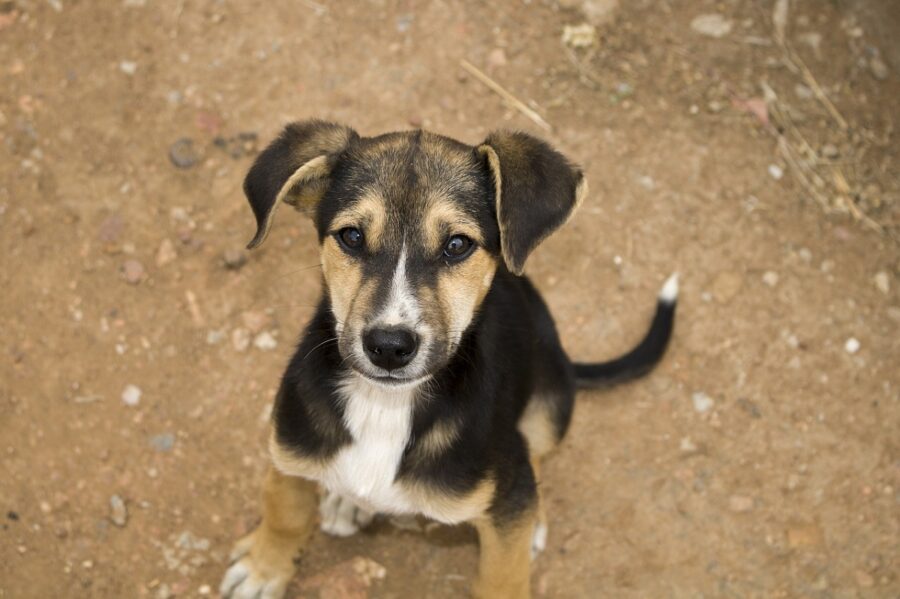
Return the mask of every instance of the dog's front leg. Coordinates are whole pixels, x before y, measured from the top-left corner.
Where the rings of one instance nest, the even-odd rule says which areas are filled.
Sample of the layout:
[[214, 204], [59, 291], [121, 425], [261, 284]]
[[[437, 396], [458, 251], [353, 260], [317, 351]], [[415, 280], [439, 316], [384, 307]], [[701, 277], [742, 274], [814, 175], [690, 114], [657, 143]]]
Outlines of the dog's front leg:
[[260, 525], [236, 544], [231, 556], [234, 563], [227, 571], [220, 588], [221, 597], [236, 599], [250, 598], [279, 599], [284, 595], [287, 586], [295, 570], [295, 559], [306, 544], [314, 529], [318, 502], [316, 484], [305, 479], [283, 475], [271, 466], [266, 475], [263, 490], [263, 518]]
[[537, 523], [537, 511], [536, 507], [527, 510], [512, 521], [499, 522], [491, 516], [486, 516], [473, 522], [479, 534], [480, 552], [478, 577], [473, 588], [473, 594], [476, 599], [527, 599], [530, 595], [530, 567], [533, 534]]

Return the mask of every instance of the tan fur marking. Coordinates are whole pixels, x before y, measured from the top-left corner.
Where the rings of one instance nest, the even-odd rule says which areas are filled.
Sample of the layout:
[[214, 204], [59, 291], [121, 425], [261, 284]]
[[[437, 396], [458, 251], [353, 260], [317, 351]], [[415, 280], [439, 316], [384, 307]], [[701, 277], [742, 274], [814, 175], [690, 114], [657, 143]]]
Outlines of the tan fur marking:
[[[298, 210], [307, 211], [311, 209], [320, 198], [323, 190], [321, 185], [302, 185], [327, 177], [329, 170], [327, 156], [323, 155], [312, 159], [300, 166], [288, 179], [279, 191], [272, 207], [267, 215], [262, 229], [248, 246], [249, 250], [263, 243], [268, 235], [278, 208], [282, 202], [288, 203], [295, 206]], [[295, 186], [299, 186], [299, 194], [295, 196], [289, 196]]]
[[386, 219], [386, 204], [382, 195], [372, 189], [362, 193], [352, 207], [336, 215], [331, 225], [331, 230], [335, 232], [346, 227], [354, 227], [359, 228], [364, 232], [366, 245], [373, 251], [379, 250], [382, 245], [382, 240]]
[[422, 141], [423, 149], [437, 160], [446, 165], [467, 169], [471, 167], [471, 159], [469, 152], [463, 152], [457, 147], [447, 142], [446, 138], [427, 132], [423, 132]]
[[[256, 595], [263, 585], [272, 596], [281, 596], [295, 571], [295, 559], [306, 545], [315, 527], [318, 502], [316, 483], [301, 478], [286, 476], [270, 466], [265, 479], [262, 496], [263, 516], [261, 524], [252, 532], [236, 544], [232, 555], [239, 560], [226, 575], [222, 594], [230, 597], [233, 591], [240, 596]], [[233, 570], [246, 573], [234, 579], [230, 579]]]
[[444, 522], [453, 523], [472, 520], [483, 516], [490, 507], [496, 490], [496, 484], [492, 479], [488, 478], [479, 483], [471, 492], [462, 496], [450, 495], [443, 491], [421, 483], [409, 482], [402, 481], [398, 483], [409, 496], [414, 499], [420, 512], [431, 518]]
[[275, 469], [287, 476], [291, 476], [309, 478], [317, 478], [321, 476], [326, 464], [319, 460], [301, 456], [296, 453], [285, 448], [279, 444], [273, 430], [269, 438], [268, 447], [271, 460]]
[[558, 443], [556, 428], [553, 424], [551, 410], [549, 402], [540, 398], [531, 398], [518, 423], [518, 429], [527, 440], [530, 453], [534, 456], [540, 457], [545, 455], [553, 449]]
[[347, 146], [354, 133], [352, 129], [342, 126], [327, 126], [317, 128], [308, 143], [300, 146], [296, 149], [296, 155], [302, 160], [303, 155], [308, 151], [308, 147], [315, 147], [320, 149], [324, 153], [329, 153], [336, 152]]
[[454, 206], [453, 201], [446, 197], [436, 196], [429, 201], [427, 211], [424, 218], [424, 227], [425, 245], [428, 251], [436, 253], [442, 248], [448, 233], [452, 235], [458, 234], [465, 235], [472, 239], [477, 243], [482, 244], [483, 240], [480, 228], [476, 222]]
[[422, 460], [426, 460], [440, 455], [450, 447], [457, 438], [459, 433], [459, 424], [456, 420], [447, 419], [436, 422], [419, 441], [416, 445], [415, 454], [415, 459]]
[[589, 191], [589, 186], [586, 178], [583, 175], [576, 187], [575, 194], [575, 203], [563, 225], [567, 224], [572, 219], [583, 203]]
[[533, 453], [529, 456], [536, 483], [537, 493], [537, 501], [536, 526], [543, 526], [546, 531], [547, 524], [548, 526], [544, 499], [543, 501], [540, 458]]
[[324, 242], [321, 248], [321, 259], [324, 275], [330, 296], [333, 312], [340, 326], [344, 326], [348, 318], [353, 301], [357, 297], [362, 280], [362, 269], [358, 261], [349, 256], [338, 246], [338, 242], [329, 236], [325, 238]]
[[437, 285], [438, 297], [448, 331], [448, 338], [456, 341], [471, 321], [475, 312], [480, 306], [488, 290], [497, 266], [496, 262], [489, 253], [479, 248], [466, 261], [445, 270], [439, 275]]
[[530, 575], [531, 543], [536, 517], [534, 510], [530, 510], [515, 522], [499, 528], [488, 518], [477, 519], [473, 522], [479, 535], [480, 548], [478, 577], [473, 587], [473, 596], [479, 599], [527, 599], [530, 595]]
[[487, 157], [488, 163], [493, 179], [495, 191], [495, 207], [500, 235], [502, 253], [510, 271], [515, 272], [510, 261], [507, 257], [509, 253], [506, 244], [507, 235], [505, 223], [499, 216], [501, 212], [502, 188], [502, 177], [499, 157], [494, 149], [488, 145], [481, 145], [476, 150]]

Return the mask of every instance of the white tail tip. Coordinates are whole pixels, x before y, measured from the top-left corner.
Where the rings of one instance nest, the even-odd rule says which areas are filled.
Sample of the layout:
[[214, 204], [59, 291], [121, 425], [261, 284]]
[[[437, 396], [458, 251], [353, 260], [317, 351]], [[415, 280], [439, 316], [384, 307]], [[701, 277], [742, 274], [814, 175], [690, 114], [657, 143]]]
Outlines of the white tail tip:
[[658, 297], [660, 301], [671, 304], [676, 302], [679, 290], [678, 279], [678, 272], [671, 274], [660, 290]]

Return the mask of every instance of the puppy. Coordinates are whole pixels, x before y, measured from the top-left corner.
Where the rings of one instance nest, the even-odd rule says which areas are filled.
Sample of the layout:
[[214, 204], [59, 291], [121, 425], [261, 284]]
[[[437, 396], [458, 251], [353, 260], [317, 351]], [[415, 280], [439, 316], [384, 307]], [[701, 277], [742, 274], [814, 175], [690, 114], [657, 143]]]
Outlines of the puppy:
[[523, 274], [526, 259], [536, 246], [570, 217], [587, 190], [581, 171], [542, 141], [523, 133], [499, 131], [475, 147], [424, 131], [398, 132], [365, 139], [346, 126], [313, 120], [289, 125], [260, 155], [246, 177], [244, 187], [259, 229], [248, 247], [257, 247], [266, 239], [279, 206], [286, 203], [312, 218], [318, 232], [324, 288], [318, 308], [285, 372], [275, 402], [269, 448], [272, 462], [263, 487], [263, 520], [257, 529], [238, 542], [220, 589], [224, 597], [282, 597], [295, 569], [294, 560], [313, 532], [320, 511], [322, 530], [335, 535], [352, 535], [376, 513], [419, 514], [446, 524], [472, 523], [480, 539], [479, 572], [472, 591], [476, 597], [517, 598], [528, 597], [530, 559], [544, 547], [547, 531], [538, 489], [539, 460], [559, 443], [569, 424], [576, 387], [596, 387], [644, 373], [662, 357], [671, 334], [678, 286], [674, 275], [662, 289], [650, 330], [637, 348], [610, 363], [574, 364], [562, 349], [552, 317], [537, 291]]

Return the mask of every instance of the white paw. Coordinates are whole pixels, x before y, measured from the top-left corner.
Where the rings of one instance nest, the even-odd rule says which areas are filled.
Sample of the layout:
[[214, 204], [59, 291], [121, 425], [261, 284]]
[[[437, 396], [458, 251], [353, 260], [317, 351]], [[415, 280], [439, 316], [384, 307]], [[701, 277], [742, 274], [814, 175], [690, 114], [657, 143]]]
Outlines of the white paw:
[[535, 527], [532, 538], [531, 551], [531, 558], [534, 559], [546, 548], [548, 529], [546, 524], [542, 522], [538, 522]]
[[294, 557], [298, 551], [296, 541], [279, 539], [273, 542], [257, 529], [237, 542], [230, 556], [232, 563], [226, 572], [219, 589], [220, 596], [224, 599], [282, 599], [295, 570]]
[[319, 508], [321, 519], [320, 527], [323, 532], [335, 536], [345, 537], [353, 535], [373, 521], [374, 513], [358, 506], [352, 500], [328, 490], [321, 500]]
[[223, 599], [282, 599], [292, 574], [278, 574], [272, 573], [264, 574], [255, 567], [252, 558], [248, 556], [235, 563], [227, 570], [219, 589], [220, 595]]

